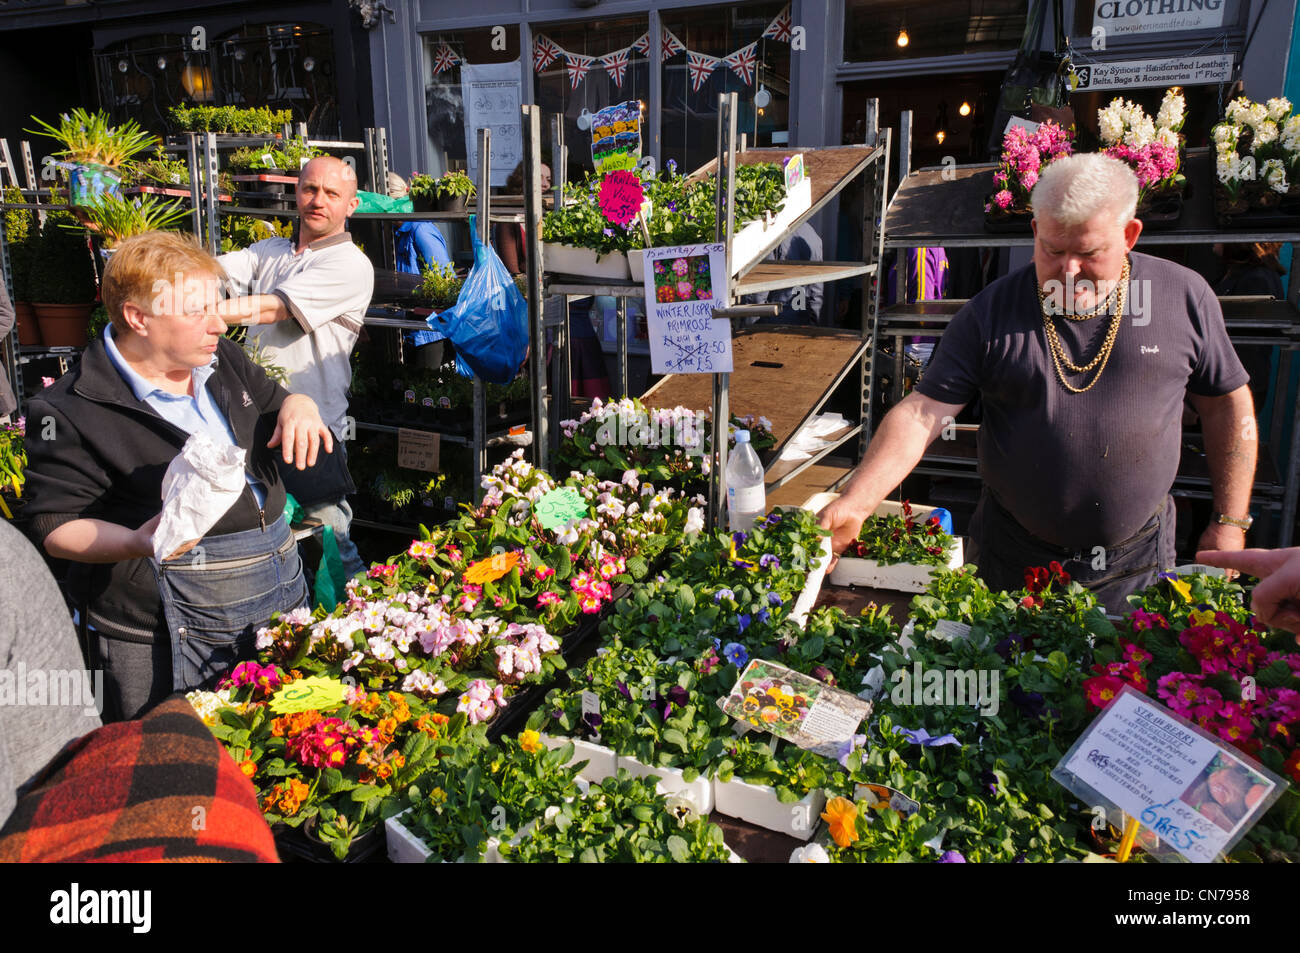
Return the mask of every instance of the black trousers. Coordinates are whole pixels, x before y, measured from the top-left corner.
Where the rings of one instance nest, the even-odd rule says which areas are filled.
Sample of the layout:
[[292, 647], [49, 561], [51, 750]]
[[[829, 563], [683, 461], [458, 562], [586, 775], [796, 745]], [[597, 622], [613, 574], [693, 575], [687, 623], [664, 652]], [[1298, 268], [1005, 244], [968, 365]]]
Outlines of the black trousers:
[[1024, 587], [1024, 569], [1056, 562], [1076, 581], [1094, 593], [1110, 614], [1123, 614], [1130, 609], [1126, 597], [1151, 585], [1159, 573], [1171, 569], [1175, 561], [1175, 511], [1172, 496], [1167, 496], [1163, 505], [1140, 530], [1128, 539], [1096, 550], [1068, 550], [1042, 540], [1027, 532], [985, 488], [971, 523], [971, 545], [967, 552], [967, 561], [977, 564], [980, 576], [991, 589], [1013, 591]]

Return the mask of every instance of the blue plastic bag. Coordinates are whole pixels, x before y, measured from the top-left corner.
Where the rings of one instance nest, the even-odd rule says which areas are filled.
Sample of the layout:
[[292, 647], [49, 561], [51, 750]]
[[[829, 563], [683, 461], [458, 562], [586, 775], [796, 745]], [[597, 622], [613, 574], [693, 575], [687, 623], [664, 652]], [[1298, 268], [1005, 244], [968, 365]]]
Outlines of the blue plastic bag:
[[443, 334], [454, 343], [456, 351], [456, 371], [464, 377], [478, 377], [489, 383], [506, 384], [512, 380], [527, 355], [528, 341], [528, 318], [527, 303], [505, 266], [492, 248], [481, 243], [475, 224], [475, 217], [470, 215], [470, 228], [475, 256], [475, 262], [453, 307], [426, 319], [430, 328]]

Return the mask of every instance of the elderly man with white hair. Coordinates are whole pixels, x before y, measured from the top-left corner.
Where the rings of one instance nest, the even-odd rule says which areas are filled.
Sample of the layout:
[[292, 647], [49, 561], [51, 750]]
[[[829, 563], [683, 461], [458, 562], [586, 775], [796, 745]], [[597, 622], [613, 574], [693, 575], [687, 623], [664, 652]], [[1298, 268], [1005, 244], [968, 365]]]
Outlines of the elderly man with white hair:
[[1125, 163], [1093, 153], [1060, 159], [1044, 170], [1033, 192], [1034, 262], [988, 286], [955, 315], [916, 389], [887, 414], [842, 495], [820, 513], [838, 554], [856, 537], [865, 518], [916, 465], [930, 444], [977, 395], [984, 409], [978, 444], [983, 491], [971, 528], [971, 557], [990, 588], [1013, 590], [1024, 585], [1024, 569], [1056, 562], [1114, 612], [1127, 608], [1125, 597], [1149, 584], [1174, 561], [1174, 506], [1169, 493], [1179, 465], [1183, 404], [1188, 398], [1201, 417], [1216, 514], [1199, 540], [1199, 550], [1243, 548], [1256, 458], [1254, 411], [1247, 376], [1228, 339], [1218, 300], [1202, 277], [1174, 263], [1131, 251], [1143, 228], [1135, 216], [1138, 182]]

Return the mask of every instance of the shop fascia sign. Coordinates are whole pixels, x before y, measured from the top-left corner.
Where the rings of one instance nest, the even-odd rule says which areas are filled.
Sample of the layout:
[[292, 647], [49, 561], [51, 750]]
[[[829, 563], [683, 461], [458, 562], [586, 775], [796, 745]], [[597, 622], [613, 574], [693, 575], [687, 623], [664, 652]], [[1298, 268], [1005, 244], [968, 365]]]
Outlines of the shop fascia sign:
[[1231, 53], [1219, 55], [1182, 57], [1154, 60], [1133, 60], [1092, 63], [1076, 66], [1075, 71], [1079, 79], [1078, 90], [1104, 90], [1213, 84], [1230, 81], [1233, 73], [1234, 57]]
[[1094, 0], [1093, 32], [1101, 27], [1107, 37], [1145, 33], [1220, 28], [1223, 24], [1226, 0]]

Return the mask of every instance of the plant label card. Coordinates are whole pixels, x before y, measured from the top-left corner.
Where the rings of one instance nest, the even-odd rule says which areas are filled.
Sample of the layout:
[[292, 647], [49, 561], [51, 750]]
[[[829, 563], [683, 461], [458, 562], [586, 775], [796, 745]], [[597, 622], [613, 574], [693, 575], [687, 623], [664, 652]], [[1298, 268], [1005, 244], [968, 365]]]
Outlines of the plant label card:
[[1010, 116], [1004, 129], [1004, 133], [1013, 128], [1023, 128], [1028, 133], [1033, 134], [1038, 128], [1040, 123], [1031, 121], [1018, 116]]
[[591, 125], [592, 151], [593, 164], [597, 173], [603, 174], [617, 170], [635, 170], [641, 157], [642, 144], [640, 130], [640, 105], [638, 101], [633, 100], [606, 107], [593, 114]]
[[771, 661], [751, 660], [743, 671], [730, 694], [717, 702], [725, 713], [740, 722], [792, 742], [798, 746], [832, 758], [853, 738], [859, 725], [871, 710], [870, 703]]
[[398, 432], [398, 467], [435, 473], [439, 470], [440, 447], [440, 433], [400, 428]]
[[784, 168], [785, 182], [787, 195], [793, 194], [794, 189], [805, 180], [806, 176], [804, 157], [802, 153], [798, 153], [785, 160]]
[[1054, 778], [1090, 805], [1110, 805], [1133, 817], [1161, 841], [1154, 854], [1163, 859], [1176, 859], [1173, 851], [1192, 862], [1211, 862], [1230, 850], [1284, 791], [1287, 783], [1250, 758], [1127, 684], [1088, 728], [1052, 772]]
[[534, 512], [538, 520], [545, 529], [556, 531], [566, 528], [572, 522], [590, 515], [587, 503], [578, 490], [572, 487], [561, 487], [545, 494], [534, 503]]
[[285, 714], [316, 710], [329, 710], [340, 707], [345, 699], [345, 685], [338, 680], [317, 676], [313, 676], [305, 679], [300, 679], [281, 688], [270, 699], [270, 709], [277, 714]]
[[721, 244], [644, 249], [645, 271], [644, 278], [652, 371], [657, 374], [728, 373], [733, 369], [730, 321], [712, 318], [714, 309], [725, 308], [725, 280], [714, 281], [725, 273], [725, 247]]

